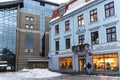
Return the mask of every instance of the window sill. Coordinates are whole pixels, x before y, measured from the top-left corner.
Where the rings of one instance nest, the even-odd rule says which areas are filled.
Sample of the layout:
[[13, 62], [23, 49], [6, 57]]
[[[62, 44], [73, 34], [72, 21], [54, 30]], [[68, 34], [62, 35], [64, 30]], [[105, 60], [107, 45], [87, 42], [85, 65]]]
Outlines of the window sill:
[[110, 19], [110, 18], [114, 18], [117, 17], [117, 14], [114, 15], [103, 19], [104, 21]]
[[97, 21], [88, 23], [90, 25], [97, 23], [99, 23], [98, 19]]
[[71, 29], [68, 30], [63, 33], [67, 33], [71, 31]]

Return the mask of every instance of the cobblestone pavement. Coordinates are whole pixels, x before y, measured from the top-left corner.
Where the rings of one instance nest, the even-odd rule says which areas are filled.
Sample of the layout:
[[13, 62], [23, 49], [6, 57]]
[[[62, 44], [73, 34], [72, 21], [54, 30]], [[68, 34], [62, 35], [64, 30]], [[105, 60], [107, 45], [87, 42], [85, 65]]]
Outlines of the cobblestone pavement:
[[24, 79], [27, 80], [120, 80], [120, 77], [114, 76], [108, 76], [96, 75], [98, 76], [94, 75], [62, 75], [62, 76], [50, 78], [34, 79]]

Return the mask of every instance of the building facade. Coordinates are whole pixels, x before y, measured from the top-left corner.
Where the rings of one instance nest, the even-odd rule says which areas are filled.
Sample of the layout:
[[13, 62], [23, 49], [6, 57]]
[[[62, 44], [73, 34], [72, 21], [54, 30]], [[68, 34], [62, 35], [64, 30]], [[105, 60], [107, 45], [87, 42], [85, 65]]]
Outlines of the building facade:
[[17, 51], [16, 57], [17, 55], [16, 66], [16, 70], [19, 70], [25, 68], [47, 68], [48, 66], [48, 58], [49, 46], [44, 45], [47, 44], [48, 44], [49, 36], [48, 31], [49, 25], [48, 25], [52, 15], [52, 11], [58, 6], [59, 6], [58, 4], [46, 1], [40, 0], [28, 0], [30, 1], [25, 0], [23, 1], [24, 7], [20, 10], [19, 17], [19, 27], [17, 29], [17, 47]]
[[[119, 62], [120, 56], [120, 38], [119, 34], [120, 26], [119, 28], [120, 23], [119, 21], [120, 15], [118, 11], [119, 7], [119, 0], [72, 0], [67, 3], [61, 6], [53, 12], [52, 20], [50, 22], [50, 43], [49, 62], [49, 68], [54, 71], [69, 72], [83, 72], [84, 64], [89, 62], [92, 66], [92, 72], [97, 73], [103, 72], [104, 73], [111, 73], [109, 72], [116, 73], [120, 73], [120, 60]], [[57, 65], [56, 66], [56, 67], [53, 66]]]
[[48, 31], [49, 29], [49, 22], [51, 18], [52, 14], [52, 12], [55, 8], [59, 6], [59, 4], [53, 3], [48, 1], [38, 0], [20, 0], [16, 1], [0, 2], [0, 24], [0, 50], [1, 52], [3, 48], [7, 48], [15, 54], [16, 54], [16, 70], [20, 70], [24, 68], [44, 68], [48, 67], [48, 58], [49, 46], [47, 46], [49, 43], [48, 44], [49, 35]]

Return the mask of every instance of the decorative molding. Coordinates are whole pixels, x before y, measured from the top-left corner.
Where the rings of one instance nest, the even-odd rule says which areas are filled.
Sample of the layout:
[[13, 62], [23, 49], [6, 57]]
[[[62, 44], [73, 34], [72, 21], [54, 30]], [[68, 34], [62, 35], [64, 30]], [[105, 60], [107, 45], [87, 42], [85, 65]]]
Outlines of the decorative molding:
[[90, 31], [98, 30], [101, 26], [98, 26], [88, 29]]
[[67, 34], [69, 35], [64, 35], [64, 38], [68, 38], [71, 37], [72, 34]]
[[56, 41], [60, 39], [60, 37], [59, 37], [53, 39]]
[[40, 34], [40, 31], [34, 30], [29, 30], [21, 29], [17, 28], [16, 30], [22, 32], [27, 32], [36, 33]]
[[84, 28], [77, 28], [76, 33], [77, 34], [85, 33], [86, 29]]
[[105, 27], [109, 27], [114, 26], [120, 21], [118, 20], [116, 21], [105, 24], [102, 25]]

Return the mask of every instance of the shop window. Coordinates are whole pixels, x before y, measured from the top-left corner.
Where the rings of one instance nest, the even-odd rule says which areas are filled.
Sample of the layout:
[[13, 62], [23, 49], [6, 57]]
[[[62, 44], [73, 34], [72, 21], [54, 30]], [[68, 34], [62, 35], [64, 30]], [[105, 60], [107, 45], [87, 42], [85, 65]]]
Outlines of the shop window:
[[96, 32], [92, 32], [91, 35], [91, 42], [94, 46], [94, 44], [98, 44], [99, 42], [99, 38], [98, 31], [94, 31]]
[[59, 34], [59, 25], [56, 25], [55, 28], [55, 34]]
[[95, 10], [91, 10], [90, 13], [90, 23], [94, 22], [98, 20], [97, 13], [97, 9], [93, 9]]
[[68, 58], [60, 58], [59, 60], [59, 64], [60, 70], [72, 70], [73, 67], [72, 62], [72, 58], [70, 57]]
[[65, 21], [65, 31], [69, 31], [70, 27], [70, 20], [66, 20], [68, 21]]
[[111, 2], [105, 5], [105, 16], [106, 18], [111, 16], [115, 15], [114, 4], [114, 2]]
[[117, 54], [113, 53], [115, 54], [105, 54], [97, 55], [93, 55], [93, 70], [96, 71], [115, 71], [113, 72], [118, 71], [119, 71], [118, 64], [118, 54], [116, 53]]
[[69, 49], [70, 47], [70, 38], [66, 39], [66, 49]]
[[83, 44], [84, 42], [84, 35], [80, 35], [79, 37], [78, 35], [78, 42], [79, 44]]
[[116, 40], [116, 27], [112, 27], [107, 29], [106, 28], [107, 38], [107, 42], [117, 41]]
[[78, 27], [84, 25], [84, 15], [83, 14], [79, 16], [78, 17]]

